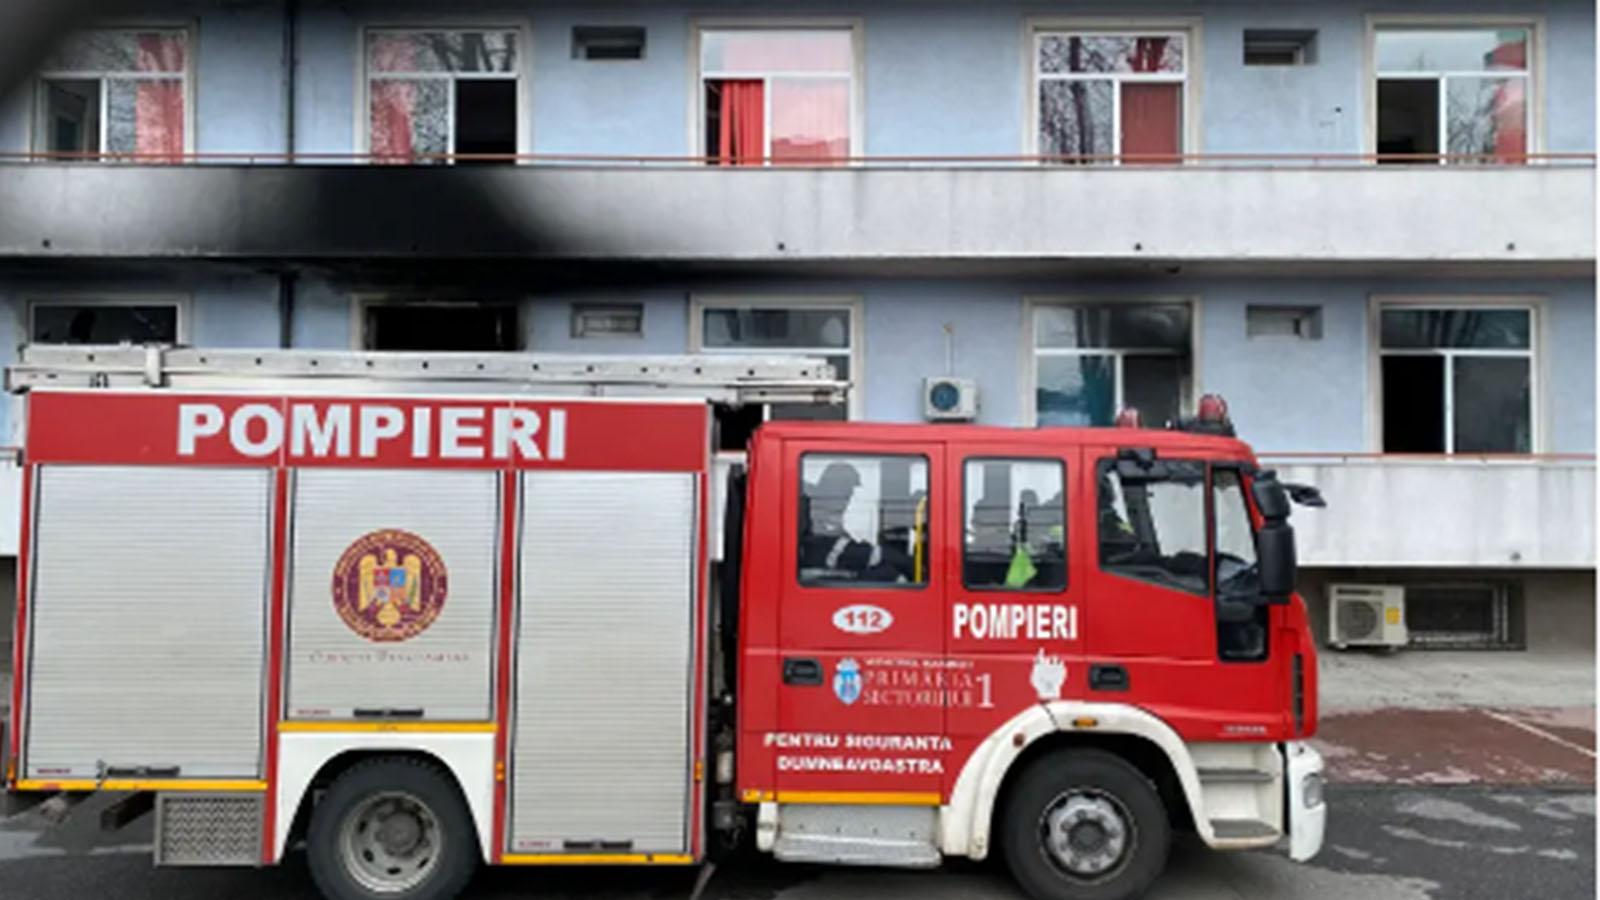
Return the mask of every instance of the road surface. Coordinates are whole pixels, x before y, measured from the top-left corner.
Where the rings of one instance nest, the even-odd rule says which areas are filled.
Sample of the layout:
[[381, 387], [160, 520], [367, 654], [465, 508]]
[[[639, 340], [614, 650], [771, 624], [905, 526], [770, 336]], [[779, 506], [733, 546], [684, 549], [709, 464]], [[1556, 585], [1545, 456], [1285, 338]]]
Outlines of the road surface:
[[[1589, 789], [1416, 785], [1337, 785], [1329, 787], [1330, 831], [1323, 853], [1310, 865], [1296, 865], [1272, 853], [1219, 854], [1206, 849], [1191, 838], [1175, 844], [1168, 873], [1148, 896], [1150, 900], [1504, 900], [1522, 897], [1569, 900], [1595, 897], [1595, 801]], [[154, 870], [149, 863], [147, 818], [105, 843], [94, 834], [93, 808], [81, 807], [67, 827], [45, 831], [32, 812], [0, 824], [0, 898], [23, 900], [314, 900], [316, 895], [300, 856], [271, 870]], [[1012, 900], [1020, 895], [997, 866], [957, 862], [935, 872], [816, 868], [761, 861], [720, 869], [705, 896], [714, 900], [807, 900], [842, 896], [888, 900]], [[467, 900], [659, 900], [687, 897], [695, 872], [684, 870], [502, 869], [484, 871], [468, 891]]]

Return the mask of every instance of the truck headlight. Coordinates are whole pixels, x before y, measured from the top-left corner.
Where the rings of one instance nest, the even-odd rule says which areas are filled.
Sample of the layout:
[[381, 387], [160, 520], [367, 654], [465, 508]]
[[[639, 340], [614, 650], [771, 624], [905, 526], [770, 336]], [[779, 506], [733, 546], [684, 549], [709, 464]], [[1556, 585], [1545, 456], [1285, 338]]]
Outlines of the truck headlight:
[[1312, 773], [1304, 776], [1302, 783], [1302, 795], [1303, 805], [1308, 809], [1317, 807], [1324, 802], [1324, 781], [1321, 773]]

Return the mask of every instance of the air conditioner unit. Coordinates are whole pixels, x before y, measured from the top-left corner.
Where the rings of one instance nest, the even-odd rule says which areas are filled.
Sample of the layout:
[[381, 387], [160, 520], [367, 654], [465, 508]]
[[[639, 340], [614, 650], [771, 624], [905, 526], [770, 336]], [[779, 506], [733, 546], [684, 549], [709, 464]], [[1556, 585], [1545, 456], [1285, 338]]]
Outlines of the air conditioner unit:
[[1329, 642], [1332, 647], [1342, 649], [1351, 646], [1402, 647], [1408, 642], [1408, 634], [1405, 619], [1405, 591], [1400, 585], [1333, 584], [1329, 586], [1330, 623]]
[[925, 378], [923, 384], [923, 408], [925, 418], [930, 421], [970, 421], [976, 417], [978, 410], [977, 384], [971, 379], [942, 376]]

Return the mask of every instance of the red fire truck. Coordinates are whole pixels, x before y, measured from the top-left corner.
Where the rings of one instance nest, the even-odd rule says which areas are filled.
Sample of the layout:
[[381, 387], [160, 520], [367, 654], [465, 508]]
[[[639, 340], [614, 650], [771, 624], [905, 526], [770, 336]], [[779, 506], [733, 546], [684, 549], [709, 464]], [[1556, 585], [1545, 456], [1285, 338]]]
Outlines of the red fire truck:
[[[1220, 851], [1278, 846], [1298, 861], [1315, 855], [1323, 839], [1322, 759], [1305, 743], [1316, 728], [1316, 657], [1295, 577], [1289, 493], [1231, 433], [1221, 405], [1207, 399], [1198, 420], [1162, 430], [770, 422], [757, 428], [745, 454], [718, 454], [715, 404], [838, 398], [831, 372], [814, 362], [712, 358], [576, 364], [513, 356], [430, 364], [399, 355], [30, 347], [9, 381], [26, 399], [14, 692], [3, 769], [12, 798], [120, 792], [118, 822], [153, 807], [156, 862], [166, 865], [272, 865], [302, 845], [318, 887], [332, 900], [453, 898], [478, 865], [694, 865], [749, 844], [784, 861], [915, 867], [1000, 854], [1027, 892], [1039, 898], [1132, 898], [1157, 878], [1177, 829]], [[410, 378], [412, 390], [386, 393], [382, 375]]]

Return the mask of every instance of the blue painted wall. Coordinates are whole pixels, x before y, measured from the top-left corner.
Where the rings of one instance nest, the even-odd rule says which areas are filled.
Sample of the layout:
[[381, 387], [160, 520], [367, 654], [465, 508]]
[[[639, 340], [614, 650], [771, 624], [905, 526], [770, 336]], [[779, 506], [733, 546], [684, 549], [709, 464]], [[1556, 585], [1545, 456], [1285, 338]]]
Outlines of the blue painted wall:
[[[710, 9], [660, 4], [329, 2], [306, 1], [299, 16], [295, 122], [297, 150], [312, 153], [348, 153], [356, 149], [358, 36], [363, 25], [446, 21], [516, 23], [531, 28], [528, 142], [538, 153], [678, 154], [698, 151], [691, 134], [692, 22], [706, 15], [855, 17], [864, 29], [862, 152], [874, 154], [1013, 154], [1023, 150], [1028, 106], [1024, 23], [1029, 16], [1178, 14], [1200, 18], [1200, 148], [1208, 152], [1355, 152], [1363, 149], [1365, 4], [1353, 0], [1215, 3], [970, 3], [953, 0], [861, 0], [851, 4], [730, 0]], [[281, 6], [275, 2], [193, 2], [152, 4], [151, 19], [195, 21], [197, 150], [280, 152], [284, 149]], [[1516, 4], [1517, 13], [1542, 17], [1546, 27], [1543, 84], [1545, 147], [1557, 151], [1594, 151], [1594, 7], [1579, 0]], [[1316, 28], [1317, 60], [1306, 68], [1244, 67], [1241, 59], [1244, 28]], [[576, 24], [637, 24], [648, 28], [647, 58], [632, 62], [572, 60], [569, 33]], [[29, 106], [26, 90], [0, 98], [0, 150], [25, 150]], [[1403, 5], [1405, 13], [1505, 14], [1508, 6], [1483, 0], [1427, 0]]]

